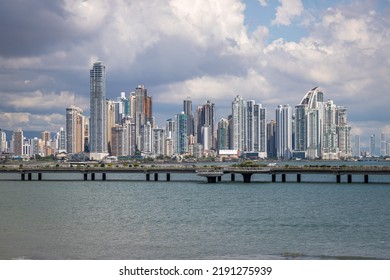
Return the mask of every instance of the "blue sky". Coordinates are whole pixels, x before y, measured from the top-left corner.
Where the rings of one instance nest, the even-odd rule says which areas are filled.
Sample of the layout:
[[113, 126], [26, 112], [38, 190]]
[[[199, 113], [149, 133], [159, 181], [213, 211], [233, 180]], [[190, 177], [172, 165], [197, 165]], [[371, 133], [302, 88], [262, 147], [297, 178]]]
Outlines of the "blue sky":
[[316, 86], [323, 88], [326, 99], [333, 99], [336, 104], [348, 107], [348, 119], [353, 128], [351, 133], [361, 135], [363, 144], [368, 141], [369, 135], [384, 130], [390, 133], [390, 115], [388, 111], [390, 83], [390, 4], [389, 0], [333, 1], [267, 0], [163, 0], [136, 1], [114, 0], [23, 0], [15, 1], [7, 0], [0, 3], [0, 100], [0, 129], [48, 130], [57, 131], [65, 125], [65, 107], [76, 104], [89, 114], [89, 70], [96, 59], [103, 60], [107, 68], [107, 96], [113, 99], [120, 95], [120, 91], [132, 92], [138, 84], [144, 84], [153, 98], [153, 108], [157, 123], [161, 126], [166, 120], [182, 110], [182, 100], [191, 95], [194, 106], [203, 104], [208, 99], [216, 104], [218, 120], [230, 114], [231, 102], [237, 94], [247, 99], [254, 99], [268, 109], [268, 118], [273, 120], [277, 104], [297, 105], [308, 90]]

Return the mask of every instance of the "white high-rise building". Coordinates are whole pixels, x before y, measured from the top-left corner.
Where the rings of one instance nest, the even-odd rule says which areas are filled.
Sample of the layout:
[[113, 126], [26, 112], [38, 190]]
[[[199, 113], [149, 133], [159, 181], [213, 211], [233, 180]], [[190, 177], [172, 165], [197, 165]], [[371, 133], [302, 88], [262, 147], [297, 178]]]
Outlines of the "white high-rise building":
[[157, 157], [160, 156], [164, 156], [165, 154], [165, 133], [164, 129], [160, 128], [154, 128], [152, 131], [152, 152], [153, 156]]
[[97, 62], [93, 64], [93, 67], [90, 71], [90, 124], [89, 131], [90, 135], [89, 139], [90, 143], [90, 158], [97, 159], [101, 159], [108, 155], [107, 138], [107, 125], [106, 118], [107, 120], [106, 105], [106, 95], [105, 82], [106, 78], [105, 67], [101, 62]]
[[360, 137], [359, 135], [355, 135], [354, 147], [353, 152], [353, 156], [358, 157], [360, 156]]
[[387, 147], [386, 134], [385, 132], [381, 132], [380, 142], [381, 140], [380, 147], [380, 155], [383, 156], [387, 156], [387, 152], [386, 149]]
[[245, 147], [245, 102], [243, 98], [241, 96], [237, 95], [234, 99], [232, 103], [232, 125], [231, 148], [234, 150], [244, 151]]
[[323, 145], [322, 159], [338, 159], [339, 155], [339, 147], [337, 129], [337, 108], [333, 101], [329, 99], [324, 105], [323, 140]]
[[291, 158], [292, 148], [292, 108], [288, 105], [279, 105], [276, 111], [276, 141], [277, 157], [286, 159]]
[[0, 153], [7, 152], [7, 144], [6, 133], [0, 129]]
[[254, 142], [253, 140], [254, 145], [253, 148], [255, 152], [259, 152], [259, 157], [264, 158], [268, 157], [267, 156], [267, 127], [266, 110], [264, 107], [263, 109], [261, 104], [255, 104], [254, 107], [254, 120], [253, 118], [254, 126]]

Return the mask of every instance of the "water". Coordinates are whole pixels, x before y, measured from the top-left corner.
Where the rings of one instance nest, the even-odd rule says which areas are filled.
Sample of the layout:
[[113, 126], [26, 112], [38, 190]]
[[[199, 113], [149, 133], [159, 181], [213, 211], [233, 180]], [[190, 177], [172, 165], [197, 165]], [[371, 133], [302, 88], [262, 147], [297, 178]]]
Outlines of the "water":
[[363, 258], [390, 259], [390, 188], [389, 184], [283, 183], [261, 183], [262, 179], [250, 184], [223, 181], [216, 184], [206, 184], [203, 180], [182, 177], [180, 181], [165, 182], [128, 181], [0, 181], [0, 259], [292, 259], [358, 259]]

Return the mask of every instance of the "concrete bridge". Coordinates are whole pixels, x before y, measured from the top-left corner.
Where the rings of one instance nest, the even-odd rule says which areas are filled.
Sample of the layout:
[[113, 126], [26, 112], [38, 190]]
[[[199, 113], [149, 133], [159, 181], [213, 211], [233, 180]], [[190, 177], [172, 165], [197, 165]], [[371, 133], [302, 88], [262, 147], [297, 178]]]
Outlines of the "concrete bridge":
[[[182, 166], [178, 165], [174, 166], [162, 166], [130, 167], [87, 167], [83, 166], [71, 167], [40, 167], [0, 168], [0, 181], [2, 173], [16, 173], [20, 175], [20, 180], [24, 181], [39, 180], [47, 180], [46, 174], [58, 174], [62, 173], [69, 174], [75, 180], [98, 180], [98, 178], [104, 181], [109, 179], [109, 174], [130, 174], [132, 173], [145, 174], [145, 181], [158, 181], [162, 179], [166, 181], [171, 181], [171, 174], [195, 174], [199, 176], [207, 178], [207, 183], [215, 183], [222, 180], [223, 175], [230, 175], [230, 181], [235, 181], [237, 175], [241, 175], [243, 182], [250, 183], [251, 179], [254, 174], [269, 174], [271, 177], [271, 182], [277, 182], [278, 176], [281, 182], [287, 182], [287, 174], [290, 178], [290, 182], [302, 182], [302, 175], [307, 174], [330, 174], [336, 176], [333, 182], [342, 183], [341, 177], [346, 175], [348, 184], [353, 182], [353, 176], [358, 175], [363, 176], [364, 183], [369, 183], [369, 176], [388, 175], [386, 178], [390, 177], [390, 166], [313, 166], [305, 167], [301, 166], [273, 167], [245, 167], [219, 166], [208, 167], [190, 166]], [[82, 173], [82, 176], [75, 176]], [[295, 179], [291, 181], [293, 175]]]

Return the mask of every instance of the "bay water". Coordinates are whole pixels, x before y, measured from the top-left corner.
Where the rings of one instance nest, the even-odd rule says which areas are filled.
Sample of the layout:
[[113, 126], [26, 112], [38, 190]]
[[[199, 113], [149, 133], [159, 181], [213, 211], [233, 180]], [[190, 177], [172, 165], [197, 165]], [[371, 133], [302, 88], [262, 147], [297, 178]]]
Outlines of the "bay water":
[[242, 259], [390, 259], [390, 185], [385, 183], [330, 183], [320, 177], [312, 178], [313, 183], [272, 183], [255, 176], [250, 184], [243, 184], [238, 177], [234, 183], [224, 178], [222, 182], [210, 184], [194, 175], [172, 175], [172, 181], [146, 182], [142, 176], [133, 180], [83, 181], [73, 181], [66, 178], [49, 181], [0, 180], [0, 259]]

